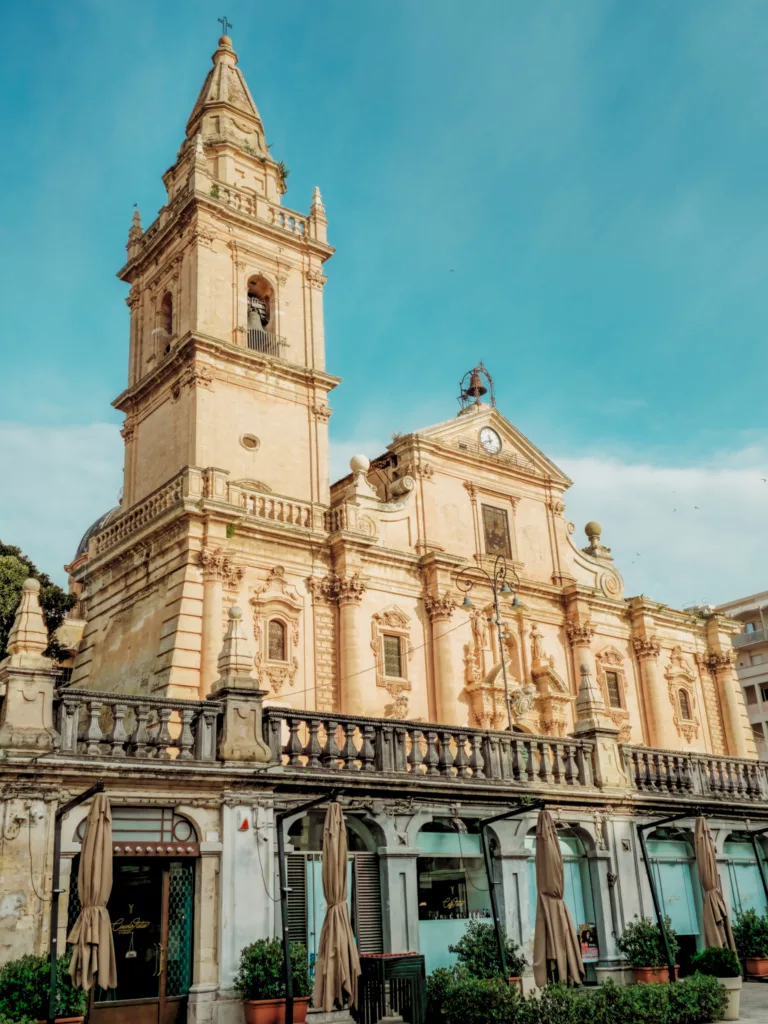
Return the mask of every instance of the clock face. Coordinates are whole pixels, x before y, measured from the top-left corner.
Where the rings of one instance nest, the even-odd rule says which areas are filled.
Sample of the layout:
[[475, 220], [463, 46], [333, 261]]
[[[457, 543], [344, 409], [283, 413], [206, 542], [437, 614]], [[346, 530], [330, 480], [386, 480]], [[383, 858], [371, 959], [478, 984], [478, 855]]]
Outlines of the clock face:
[[489, 427], [485, 427], [480, 432], [479, 436], [481, 445], [486, 452], [490, 454], [496, 454], [500, 452], [502, 447], [501, 439], [496, 431]]

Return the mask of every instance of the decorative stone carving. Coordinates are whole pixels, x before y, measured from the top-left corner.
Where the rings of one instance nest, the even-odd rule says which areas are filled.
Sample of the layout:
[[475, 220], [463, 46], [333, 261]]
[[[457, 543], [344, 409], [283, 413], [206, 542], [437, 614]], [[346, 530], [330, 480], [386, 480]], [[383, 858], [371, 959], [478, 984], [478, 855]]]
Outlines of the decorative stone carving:
[[315, 403], [311, 408], [313, 415], [320, 421], [326, 423], [328, 422], [332, 414], [332, 410], [330, 406], [319, 403]]
[[407, 695], [404, 693], [399, 693], [394, 697], [392, 702], [385, 704], [384, 709], [385, 713], [385, 717], [398, 720], [404, 720], [408, 718], [409, 702]]
[[[296, 590], [287, 583], [284, 566], [276, 566], [268, 572], [264, 586], [254, 588], [254, 594], [250, 601], [253, 611], [253, 632], [257, 647], [254, 662], [259, 683], [278, 695], [286, 686], [293, 687], [299, 668], [298, 652], [300, 637], [299, 620], [304, 605]], [[276, 631], [278, 643], [270, 635], [270, 630]]]
[[366, 587], [359, 574], [355, 573], [348, 577], [335, 577], [335, 596], [339, 603], [349, 602], [360, 603], [364, 594]]
[[565, 507], [565, 503], [558, 500], [548, 502], [548, 507], [553, 516], [560, 517], [564, 516]]
[[[608, 717], [619, 730], [618, 742], [628, 742], [631, 736], [630, 715], [627, 706], [627, 678], [624, 666], [624, 659], [621, 653], [615, 647], [609, 646], [596, 654], [595, 659], [597, 681], [602, 692], [605, 705], [605, 712]], [[608, 671], [615, 673], [617, 677], [621, 707], [615, 707], [611, 705], [607, 676]]]
[[[407, 662], [413, 657], [414, 649], [410, 636], [410, 618], [394, 604], [375, 614], [371, 620], [371, 648], [373, 652], [376, 672], [376, 685], [385, 688], [394, 699], [405, 690], [411, 690], [411, 683], [407, 676]], [[383, 638], [385, 634], [399, 637], [401, 645], [401, 661], [404, 675], [398, 678], [386, 676], [383, 646]]]
[[585, 532], [589, 542], [587, 546], [582, 549], [584, 553], [594, 558], [605, 559], [612, 560], [611, 553], [611, 549], [603, 545], [601, 541], [602, 528], [601, 524], [595, 521], [591, 521], [585, 525]]
[[635, 653], [639, 660], [649, 659], [658, 657], [660, 652], [660, 644], [656, 637], [652, 635], [647, 637], [633, 636], [632, 641]]
[[203, 548], [200, 552], [199, 558], [204, 581], [220, 581], [232, 589], [237, 589], [244, 575], [243, 567], [235, 565], [221, 548]]
[[432, 621], [448, 621], [451, 619], [453, 612], [458, 605], [450, 593], [446, 592], [442, 597], [427, 594], [424, 599], [426, 610]]
[[[675, 646], [671, 652], [669, 662], [664, 671], [668, 686], [669, 698], [673, 708], [673, 720], [679, 734], [689, 742], [698, 737], [700, 726], [698, 719], [696, 695], [696, 675], [686, 659], [680, 646]], [[683, 700], [687, 701], [687, 709], [681, 703], [681, 692], [685, 695]], [[683, 714], [686, 709], [689, 715]]]
[[[727, 669], [730, 670], [735, 662], [735, 651], [730, 651], [716, 652], [708, 651], [704, 658], [704, 663], [707, 669], [711, 674], [715, 675], [719, 672]], [[679, 651], [679, 648], [674, 649]]]
[[570, 620], [566, 622], [566, 634], [571, 647], [589, 647], [596, 630], [589, 622], [583, 623], [575, 623]]
[[334, 602], [336, 597], [336, 577], [332, 574], [324, 577], [319, 577], [311, 576], [306, 579], [306, 583], [309, 590], [315, 603], [321, 603], [330, 604]]
[[536, 623], [532, 623], [529, 632], [531, 655], [531, 672], [537, 691], [536, 701], [539, 717], [539, 727], [544, 734], [561, 737], [566, 734], [569, 721], [568, 707], [573, 700], [566, 683], [555, 669], [554, 657], [547, 657], [543, 647], [542, 635]]
[[193, 363], [186, 367], [181, 374], [177, 382], [178, 386], [186, 386], [192, 388], [199, 386], [210, 389], [214, 379], [212, 371], [206, 365]]

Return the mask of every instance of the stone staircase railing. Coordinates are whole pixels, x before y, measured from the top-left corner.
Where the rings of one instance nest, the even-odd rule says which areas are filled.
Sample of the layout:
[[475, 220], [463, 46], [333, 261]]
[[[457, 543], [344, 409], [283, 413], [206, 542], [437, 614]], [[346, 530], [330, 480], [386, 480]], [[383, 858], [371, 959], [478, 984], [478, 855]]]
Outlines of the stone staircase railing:
[[216, 744], [218, 719], [223, 709], [222, 704], [215, 701], [170, 700], [150, 697], [69, 689], [64, 689], [58, 692], [57, 725], [61, 740], [58, 754], [65, 755], [120, 759], [125, 758], [211, 762], [217, 759]]
[[353, 771], [369, 774], [384, 773], [407, 774], [416, 779], [432, 778], [505, 781], [535, 786], [592, 787], [592, 742], [570, 738], [560, 739], [516, 733], [488, 732], [475, 729], [312, 712], [269, 707], [263, 710], [264, 739], [270, 748], [273, 759], [303, 772]]

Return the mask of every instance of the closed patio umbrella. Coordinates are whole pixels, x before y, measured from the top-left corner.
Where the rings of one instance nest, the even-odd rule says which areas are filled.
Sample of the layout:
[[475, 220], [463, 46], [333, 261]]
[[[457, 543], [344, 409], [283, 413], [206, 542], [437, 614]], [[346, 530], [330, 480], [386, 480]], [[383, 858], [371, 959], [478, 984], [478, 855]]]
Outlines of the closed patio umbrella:
[[350, 1007], [356, 1006], [358, 979], [361, 973], [360, 962], [347, 908], [347, 890], [348, 850], [344, 817], [339, 803], [335, 801], [329, 805], [324, 824], [322, 864], [322, 879], [327, 908], [321, 931], [318, 956], [315, 965], [315, 979], [312, 999], [314, 1006], [329, 1012], [333, 1010], [335, 1000], [343, 1006], [346, 991]]
[[725, 902], [721, 890], [713, 839], [708, 824], [703, 816], [699, 816], [696, 821], [694, 837], [694, 845], [696, 861], [703, 894], [703, 917], [705, 946], [710, 947], [725, 947], [735, 950], [735, 944]]
[[85, 836], [82, 846], [78, 875], [78, 888], [81, 904], [81, 911], [67, 940], [74, 945], [68, 971], [75, 987], [90, 990], [95, 976], [101, 989], [115, 988], [117, 984], [116, 963], [111, 923], [106, 906], [112, 887], [112, 822], [110, 805], [106, 794], [100, 793], [95, 796], [88, 816]]
[[544, 987], [548, 980], [548, 969], [551, 963], [556, 967], [557, 980], [580, 986], [585, 975], [580, 948], [569, 912], [564, 902], [564, 878], [563, 861], [553, 819], [549, 811], [541, 810], [538, 816], [536, 832], [536, 859], [537, 909], [534, 935], [533, 958], [534, 977], [538, 987]]

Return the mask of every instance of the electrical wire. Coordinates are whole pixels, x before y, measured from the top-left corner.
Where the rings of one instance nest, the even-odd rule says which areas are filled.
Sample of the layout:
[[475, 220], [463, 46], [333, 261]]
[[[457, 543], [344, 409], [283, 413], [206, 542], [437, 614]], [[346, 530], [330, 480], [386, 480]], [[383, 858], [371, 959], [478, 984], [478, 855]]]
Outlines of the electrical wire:
[[[276, 897], [271, 894], [268, 887], [265, 871], [261, 855], [261, 836], [257, 835], [257, 852], [262, 880], [266, 895], [274, 903], [279, 902], [280, 896]], [[259, 830], [257, 827], [257, 833]]]
[[[42, 903], [50, 903], [54, 898], [53, 894], [49, 897], [42, 896], [38, 891], [34, 881], [33, 872], [33, 859], [31, 839], [32, 823], [32, 810], [30, 806], [29, 811], [29, 816], [27, 824], [28, 838], [29, 864], [29, 870], [31, 886], [38, 900]], [[44, 856], [45, 859], [45, 851]]]

